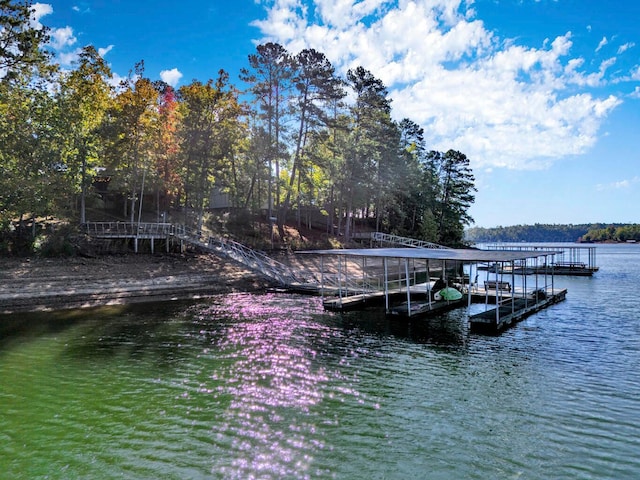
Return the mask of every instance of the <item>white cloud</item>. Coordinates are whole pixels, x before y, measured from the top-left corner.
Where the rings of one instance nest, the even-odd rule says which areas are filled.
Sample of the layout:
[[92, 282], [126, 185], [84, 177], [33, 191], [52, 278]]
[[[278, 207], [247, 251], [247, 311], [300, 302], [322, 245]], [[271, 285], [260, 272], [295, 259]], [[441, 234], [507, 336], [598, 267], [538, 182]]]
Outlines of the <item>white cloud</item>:
[[53, 29], [50, 34], [51, 39], [50, 42], [51, 46], [56, 50], [60, 50], [67, 46], [71, 46], [76, 43], [76, 38], [73, 33], [73, 29], [68, 26], [61, 28]]
[[78, 48], [71, 51], [65, 52], [58, 52], [56, 56], [58, 61], [61, 66], [66, 67], [70, 66], [79, 59], [82, 48]]
[[624, 44], [619, 47], [617, 52], [618, 54], [622, 54], [623, 53], [629, 49], [634, 47], [636, 43], [630, 42]]
[[114, 47], [114, 45], [109, 45], [108, 47], [98, 48], [98, 52], [101, 57], [104, 58]]
[[640, 99], [640, 86], [636, 86], [634, 92], [633, 92], [630, 94], [631, 98], [635, 98]]
[[31, 20], [31, 25], [33, 28], [40, 29], [44, 27], [40, 22], [41, 18], [52, 13], [53, 13], [53, 8], [50, 4], [36, 3], [32, 5], [33, 13]]
[[596, 185], [596, 190], [601, 191], [619, 190], [628, 189], [635, 185], [640, 183], [640, 177], [636, 176], [632, 178], [614, 182], [607, 184], [600, 184]]
[[160, 78], [166, 83], [175, 88], [183, 75], [177, 68], [174, 68], [170, 70], [164, 70], [160, 72]]
[[603, 37], [596, 49], [596, 52], [600, 51], [602, 48], [608, 44], [608, 39], [605, 37]]
[[[606, 94], [600, 98], [593, 93], [580, 90], [605, 85], [615, 58], [602, 61], [596, 71], [587, 70], [592, 63], [571, 54], [573, 43], [571, 32], [548, 40], [540, 48], [518, 45], [512, 39], [501, 39], [489, 30], [470, 7], [474, 2], [463, 0], [275, 0], [268, 10], [266, 19], [254, 22], [264, 35], [260, 42], [276, 41], [294, 54], [304, 48], [314, 48], [325, 53], [339, 72], [361, 65], [385, 83], [393, 100], [393, 113], [399, 118], [408, 117], [424, 126], [429, 148], [443, 150], [454, 148], [462, 151], [472, 160], [474, 167], [543, 168], [565, 156], [583, 153], [596, 142], [602, 121], [622, 100]], [[608, 43], [606, 37], [600, 43], [598, 50]]]

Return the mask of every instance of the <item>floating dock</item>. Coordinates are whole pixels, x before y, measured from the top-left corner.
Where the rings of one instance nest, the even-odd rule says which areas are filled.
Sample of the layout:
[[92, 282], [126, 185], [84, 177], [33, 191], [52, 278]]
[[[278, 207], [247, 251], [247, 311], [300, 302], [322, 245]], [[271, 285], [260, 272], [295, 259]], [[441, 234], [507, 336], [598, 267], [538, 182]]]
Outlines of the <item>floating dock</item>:
[[555, 275], [585, 276], [591, 276], [599, 270], [596, 261], [596, 246], [578, 246], [573, 244], [565, 245], [556, 244], [550, 245], [541, 244], [539, 245], [529, 244], [523, 245], [519, 244], [501, 243], [487, 244], [484, 249], [493, 251], [500, 250], [527, 251], [551, 251], [556, 252], [551, 265], [533, 265], [528, 262], [513, 267], [525, 274], [534, 274], [542, 269], [552, 268]]
[[[557, 251], [537, 250], [500, 250], [396, 248], [325, 250], [301, 252], [321, 256], [321, 278], [320, 291], [325, 309], [336, 311], [371, 308], [383, 308], [388, 315], [408, 318], [434, 316], [455, 308], [470, 307], [472, 303], [485, 303], [485, 312], [469, 316], [470, 329], [485, 332], [497, 332], [523, 318], [564, 299], [567, 290], [555, 288], [552, 264]], [[439, 299], [438, 292], [445, 287], [454, 287], [463, 294], [462, 299], [450, 301]], [[337, 268], [325, 269], [324, 257], [338, 257]], [[482, 284], [480, 278], [479, 265], [496, 264], [495, 272], [482, 272]], [[533, 273], [518, 269], [524, 265], [530, 266]]]

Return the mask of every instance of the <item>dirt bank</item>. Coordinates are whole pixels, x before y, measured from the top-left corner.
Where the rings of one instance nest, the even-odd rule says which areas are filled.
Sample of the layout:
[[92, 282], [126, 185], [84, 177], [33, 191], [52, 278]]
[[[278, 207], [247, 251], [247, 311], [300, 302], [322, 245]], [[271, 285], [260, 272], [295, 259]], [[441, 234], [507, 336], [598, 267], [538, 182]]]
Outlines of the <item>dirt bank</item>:
[[211, 255], [199, 254], [162, 255], [127, 254], [106, 256], [95, 258], [81, 258], [77, 257], [57, 259], [31, 258], [26, 259], [0, 258], [0, 314], [90, 307], [94, 306], [208, 297], [212, 295], [242, 291], [262, 291], [270, 286], [269, 281], [233, 261]]

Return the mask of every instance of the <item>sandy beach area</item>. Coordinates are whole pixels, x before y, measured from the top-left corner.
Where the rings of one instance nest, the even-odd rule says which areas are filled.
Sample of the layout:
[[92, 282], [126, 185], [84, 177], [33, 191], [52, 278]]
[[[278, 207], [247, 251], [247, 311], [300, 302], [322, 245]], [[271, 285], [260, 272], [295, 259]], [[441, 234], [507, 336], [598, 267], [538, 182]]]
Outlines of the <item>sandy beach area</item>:
[[242, 291], [261, 291], [271, 286], [267, 279], [228, 259], [208, 254], [172, 254], [168, 255], [127, 254], [102, 256], [95, 258], [0, 258], [0, 314], [80, 308], [131, 303], [189, 299]]

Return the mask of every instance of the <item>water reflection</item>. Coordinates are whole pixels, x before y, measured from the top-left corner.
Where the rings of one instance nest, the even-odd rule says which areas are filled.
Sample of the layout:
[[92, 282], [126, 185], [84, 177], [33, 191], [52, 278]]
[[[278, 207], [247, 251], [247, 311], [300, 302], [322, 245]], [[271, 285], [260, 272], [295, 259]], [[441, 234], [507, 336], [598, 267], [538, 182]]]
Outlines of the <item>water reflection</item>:
[[391, 336], [421, 344], [436, 345], [444, 347], [459, 348], [465, 346], [469, 334], [467, 322], [468, 316], [466, 308], [462, 308], [445, 313], [440, 316], [432, 318], [415, 318], [409, 319], [386, 316], [382, 310], [370, 310], [363, 312], [351, 312], [343, 314], [341, 320], [342, 327], [348, 330], [355, 331], [359, 330], [373, 335], [384, 336]]
[[215, 368], [210, 371], [210, 378], [217, 387], [208, 393], [215, 397], [229, 398], [228, 405], [212, 429], [215, 434], [216, 444], [222, 446], [216, 469], [224, 478], [255, 478], [310, 477], [311, 453], [325, 447], [310, 411], [324, 399], [325, 383], [330, 379], [326, 367], [315, 359], [322, 354], [323, 344], [331, 337], [331, 330], [314, 321], [306, 306], [315, 309], [311, 300], [303, 301], [269, 296], [259, 297], [238, 295], [226, 298], [223, 302], [193, 313], [199, 324], [199, 333], [208, 343], [201, 353], [201, 357], [215, 359]]

